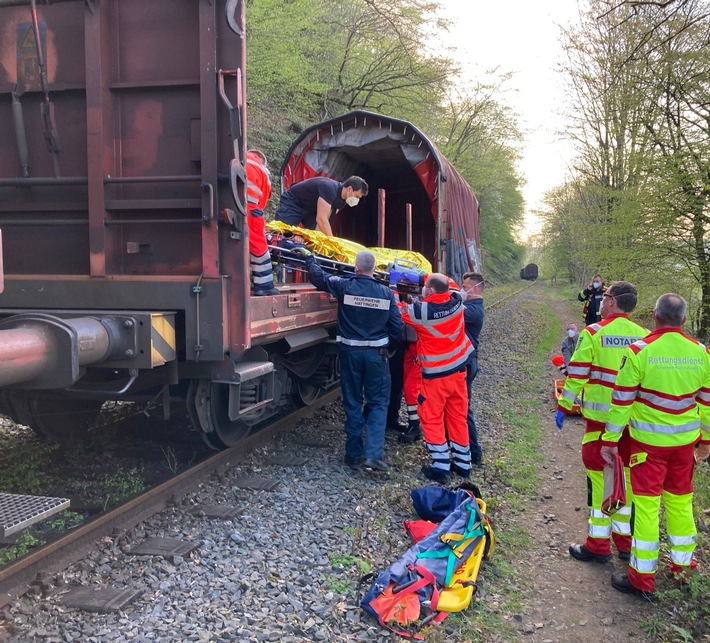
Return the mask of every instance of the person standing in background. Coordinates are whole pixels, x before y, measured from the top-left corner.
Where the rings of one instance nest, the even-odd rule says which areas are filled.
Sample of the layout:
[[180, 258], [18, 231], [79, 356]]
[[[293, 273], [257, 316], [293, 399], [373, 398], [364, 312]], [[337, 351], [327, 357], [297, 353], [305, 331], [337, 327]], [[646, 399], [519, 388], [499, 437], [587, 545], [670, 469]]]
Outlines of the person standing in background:
[[585, 325], [589, 325], [596, 322], [600, 321], [601, 317], [601, 307], [602, 297], [606, 289], [602, 278], [599, 274], [595, 274], [592, 279], [592, 282], [583, 290], [578, 295], [578, 300], [584, 302], [583, 313], [583, 317], [585, 321]]
[[462, 289], [464, 297], [464, 321], [466, 333], [473, 346], [474, 350], [467, 368], [467, 376], [466, 381], [468, 398], [467, 424], [471, 454], [471, 464], [476, 467], [482, 464], [483, 452], [478, 440], [477, 428], [472, 407], [472, 386], [479, 369], [478, 360], [480, 342], [479, 338], [484, 320], [484, 311], [483, 294], [485, 283], [483, 276], [479, 273], [473, 272], [468, 272], [463, 275]]
[[561, 351], [564, 362], [564, 374], [567, 375], [566, 369], [575, 350], [578, 342], [579, 336], [578, 330], [576, 324], [572, 323], [567, 323], [565, 330], [565, 336], [561, 345]]

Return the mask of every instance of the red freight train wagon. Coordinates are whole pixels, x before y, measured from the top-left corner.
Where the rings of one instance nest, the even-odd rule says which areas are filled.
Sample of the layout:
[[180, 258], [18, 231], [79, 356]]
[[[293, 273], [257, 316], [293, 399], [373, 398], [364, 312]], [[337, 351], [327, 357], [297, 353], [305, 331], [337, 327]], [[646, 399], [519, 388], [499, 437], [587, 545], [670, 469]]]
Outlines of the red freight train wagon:
[[166, 408], [173, 399], [186, 400], [193, 420], [214, 447], [234, 444], [255, 421], [267, 418], [301, 390], [307, 399], [337, 381], [333, 369], [323, 368], [335, 304], [310, 288], [269, 299], [256, 311], [250, 296], [243, 160], [246, 152], [244, 3], [231, 0], [126, 0], [30, 2], [0, 1], [0, 213], [4, 282], [0, 302], [0, 408], [15, 419], [50, 437], [64, 436], [98, 411], [105, 399], [155, 399]]

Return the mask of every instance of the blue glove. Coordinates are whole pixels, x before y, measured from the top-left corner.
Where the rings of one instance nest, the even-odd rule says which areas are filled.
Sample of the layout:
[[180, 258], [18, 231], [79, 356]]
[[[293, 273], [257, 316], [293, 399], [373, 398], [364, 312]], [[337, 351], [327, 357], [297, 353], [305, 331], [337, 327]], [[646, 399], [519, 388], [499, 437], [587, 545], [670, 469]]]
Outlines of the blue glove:
[[563, 411], [559, 410], [556, 413], [555, 417], [555, 421], [557, 426], [559, 430], [563, 429], [565, 414]]
[[389, 274], [389, 283], [391, 284], [395, 284], [399, 282], [402, 277], [402, 272], [392, 269]]

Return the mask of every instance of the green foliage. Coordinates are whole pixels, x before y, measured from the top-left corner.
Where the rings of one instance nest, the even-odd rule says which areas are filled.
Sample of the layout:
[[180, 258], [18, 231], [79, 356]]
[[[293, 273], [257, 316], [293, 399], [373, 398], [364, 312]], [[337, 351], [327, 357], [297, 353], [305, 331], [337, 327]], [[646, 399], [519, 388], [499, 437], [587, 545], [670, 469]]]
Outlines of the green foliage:
[[338, 576], [330, 575], [326, 577], [327, 587], [337, 594], [349, 596], [353, 594], [352, 582], [350, 580], [337, 577]]
[[639, 309], [649, 309], [658, 295], [668, 291], [678, 292], [690, 302], [690, 330], [703, 340], [710, 339], [710, 224], [707, 213], [710, 205], [710, 85], [706, 82], [710, 71], [710, 16], [699, 2], [649, 3], [641, 12], [624, 1], [613, 7], [603, 0], [589, 0], [578, 25], [564, 34], [568, 60], [565, 69], [571, 91], [573, 124], [567, 134], [577, 142], [579, 153], [574, 177], [566, 184], [548, 193], [544, 215], [546, 224], [540, 239], [546, 250], [545, 264], [553, 274], [582, 286], [592, 272], [600, 271], [609, 281], [622, 278], [636, 283], [640, 294]]
[[418, 0], [337, 0], [328, 4], [314, 0], [247, 0], [247, 89], [249, 146], [262, 148], [274, 167], [280, 167], [292, 142], [306, 128], [325, 119], [360, 108], [409, 121], [428, 135], [474, 190], [481, 204], [480, 227], [486, 274], [498, 282], [517, 277], [524, 250], [514, 241], [514, 232], [522, 220], [521, 180], [516, 168], [521, 137], [515, 115], [504, 105], [503, 96], [509, 75], [495, 71], [471, 87], [464, 87], [457, 78], [458, 70], [451, 59], [431, 52], [428, 42], [445, 38], [446, 24], [436, 16], [437, 3]]
[[356, 567], [362, 575], [371, 572], [371, 565], [366, 561], [358, 557], [338, 552], [334, 552], [329, 555], [329, 560], [334, 567], [340, 567], [346, 569]]
[[26, 554], [34, 548], [43, 544], [43, 542], [34, 537], [28, 532], [23, 532], [14, 544], [0, 548], [0, 565], [5, 565]]
[[51, 468], [52, 456], [59, 448], [56, 444], [33, 441], [16, 446], [12, 449], [5, 452], [0, 463], [0, 489], [8, 493], [36, 494], [42, 492], [50, 478], [47, 472]]
[[137, 469], [134, 468], [114, 474], [92, 483], [92, 489], [102, 501], [104, 510], [112, 508], [124, 501], [139, 494], [145, 490], [145, 485]]
[[84, 521], [84, 516], [81, 514], [67, 510], [65, 510], [49, 522], [50, 528], [57, 530], [68, 530], [80, 524]]

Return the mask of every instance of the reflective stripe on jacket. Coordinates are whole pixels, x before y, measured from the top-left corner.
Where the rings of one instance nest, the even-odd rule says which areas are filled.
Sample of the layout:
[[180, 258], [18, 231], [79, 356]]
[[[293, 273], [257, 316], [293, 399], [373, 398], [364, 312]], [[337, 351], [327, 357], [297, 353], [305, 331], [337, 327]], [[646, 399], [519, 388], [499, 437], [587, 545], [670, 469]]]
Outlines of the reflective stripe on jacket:
[[655, 330], [627, 349], [616, 382], [603, 441], [609, 443], [617, 442], [624, 426], [628, 423], [631, 437], [643, 443], [656, 446], [677, 446], [689, 444], [702, 437], [703, 441], [710, 441], [710, 352], [703, 344], [683, 334], [680, 328], [665, 328]]
[[357, 348], [384, 348], [390, 345], [394, 348], [401, 341], [404, 327], [393, 292], [386, 286], [367, 275], [359, 274], [346, 278], [326, 274], [318, 264], [312, 255], [306, 257], [309, 279], [319, 290], [330, 293], [338, 299], [336, 331], [337, 335], [336, 341], [342, 345]]
[[463, 303], [461, 295], [453, 290], [449, 292], [429, 295], [422, 301], [403, 307], [402, 318], [405, 324], [414, 328], [417, 334], [417, 352], [422, 371], [422, 377], [427, 378], [443, 377], [464, 369], [474, 351], [473, 347], [465, 332]]
[[570, 412], [575, 401], [582, 391], [582, 412], [585, 419], [601, 422], [606, 422], [617, 372], [626, 348], [635, 341], [646, 335], [648, 331], [632, 321], [626, 314], [609, 315], [600, 322], [588, 326], [580, 332], [577, 346], [567, 367], [568, 373], [563, 393], [558, 402], [558, 409]]

